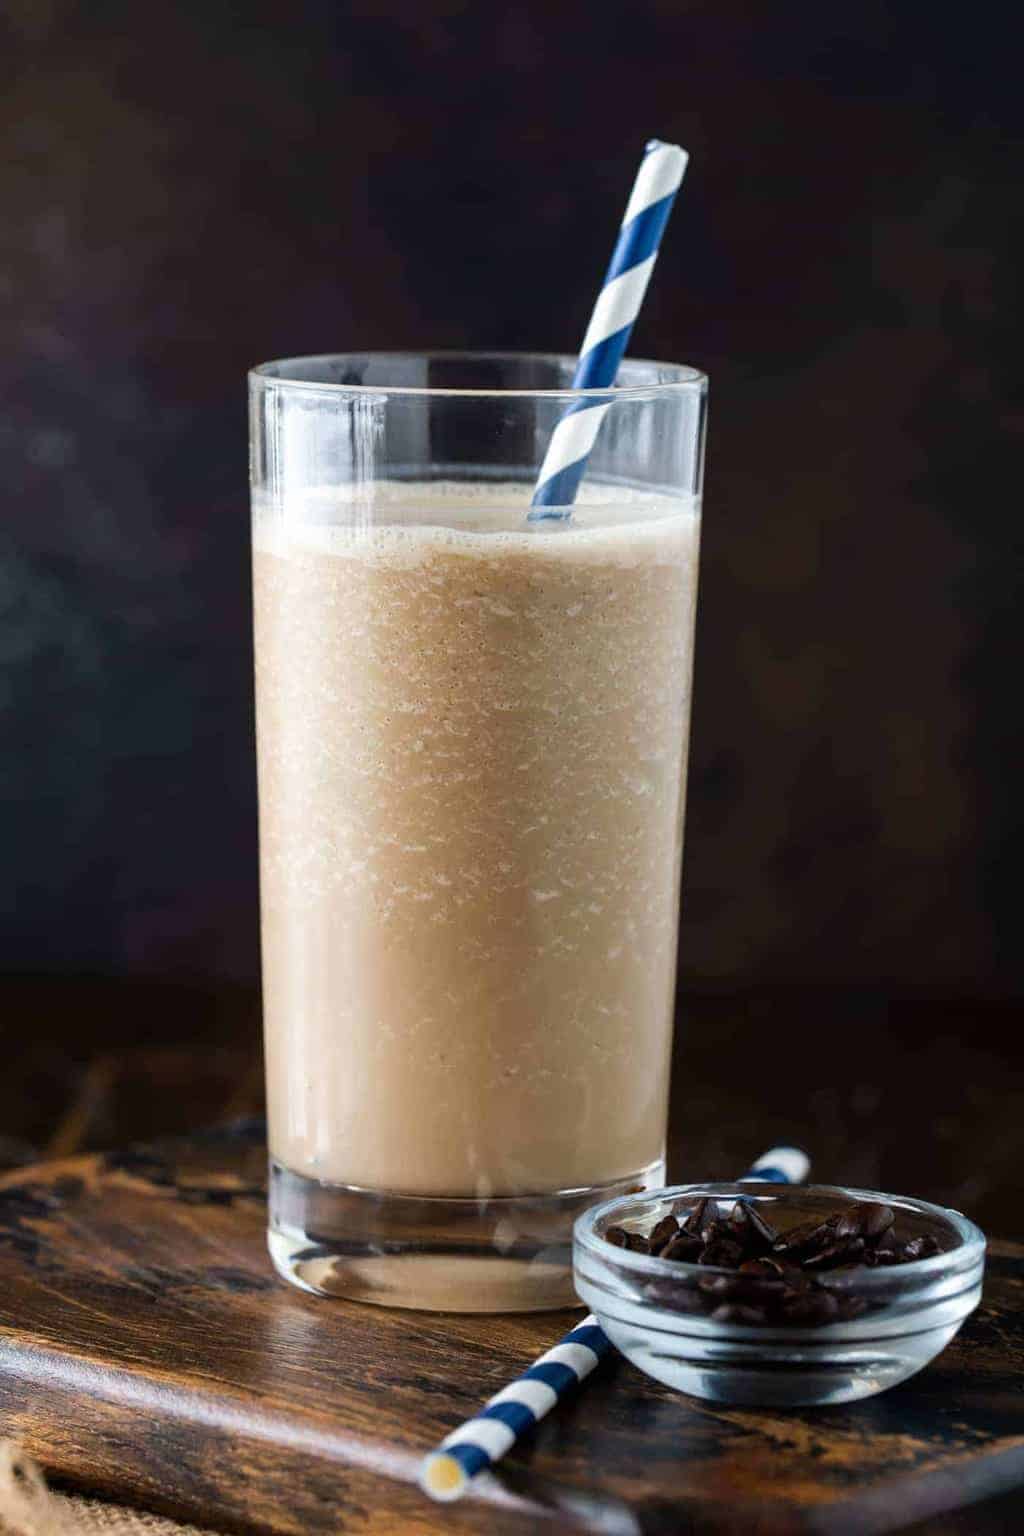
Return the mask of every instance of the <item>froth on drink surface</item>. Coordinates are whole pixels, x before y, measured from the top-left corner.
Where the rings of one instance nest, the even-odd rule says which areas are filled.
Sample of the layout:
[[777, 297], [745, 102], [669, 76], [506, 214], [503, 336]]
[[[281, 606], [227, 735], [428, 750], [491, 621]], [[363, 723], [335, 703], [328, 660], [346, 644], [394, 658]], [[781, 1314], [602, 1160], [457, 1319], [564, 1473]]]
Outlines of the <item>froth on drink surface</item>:
[[296, 1174], [398, 1192], [446, 1195], [515, 1194], [592, 1186], [635, 1173], [661, 1156], [665, 1130], [699, 522], [694, 502], [616, 487], [591, 487], [569, 521], [526, 524], [530, 486], [380, 483], [356, 501], [322, 489], [291, 495], [278, 508], [255, 507], [254, 552], [264, 986], [271, 1152]]
[[354, 488], [312, 488], [288, 493], [272, 506], [263, 500], [254, 503], [254, 541], [258, 547], [282, 554], [294, 545], [342, 555], [359, 546], [366, 557], [379, 550], [384, 559], [420, 558], [440, 543], [455, 555], [518, 550], [536, 557], [567, 558], [605, 557], [616, 544], [623, 559], [649, 558], [648, 542], [670, 531], [661, 525], [682, 519], [692, 525], [700, 513], [695, 498], [597, 483], [587, 491], [587, 499], [565, 511], [567, 515], [527, 522], [532, 486], [517, 482], [440, 481], [425, 483], [382, 480]]

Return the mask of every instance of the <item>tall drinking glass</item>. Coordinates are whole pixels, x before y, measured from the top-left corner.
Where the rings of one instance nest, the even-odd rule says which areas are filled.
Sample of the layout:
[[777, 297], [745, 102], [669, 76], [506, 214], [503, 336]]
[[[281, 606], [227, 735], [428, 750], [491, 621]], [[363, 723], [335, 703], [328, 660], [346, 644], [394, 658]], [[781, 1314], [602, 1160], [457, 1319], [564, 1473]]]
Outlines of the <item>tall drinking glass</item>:
[[251, 373], [251, 443], [264, 1014], [271, 1165], [269, 1250], [281, 1275], [308, 1290], [403, 1306], [479, 1311], [557, 1307], [571, 1303], [570, 1225], [581, 1208], [624, 1190], [663, 1184], [707, 380], [691, 368], [638, 361], [623, 364], [606, 413], [576, 503], [561, 516], [529, 517], [534, 480], [556, 421], [587, 395], [569, 388], [576, 360], [560, 356], [362, 354], [273, 361]]

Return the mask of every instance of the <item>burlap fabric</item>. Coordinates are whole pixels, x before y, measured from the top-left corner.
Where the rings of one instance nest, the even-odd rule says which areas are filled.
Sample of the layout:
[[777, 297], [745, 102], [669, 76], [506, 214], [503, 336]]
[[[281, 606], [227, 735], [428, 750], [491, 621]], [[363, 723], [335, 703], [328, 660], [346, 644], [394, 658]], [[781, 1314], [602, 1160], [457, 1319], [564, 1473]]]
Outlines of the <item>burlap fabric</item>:
[[49, 1489], [38, 1467], [11, 1442], [0, 1442], [0, 1536], [217, 1536], [214, 1532], [101, 1501], [70, 1497]]

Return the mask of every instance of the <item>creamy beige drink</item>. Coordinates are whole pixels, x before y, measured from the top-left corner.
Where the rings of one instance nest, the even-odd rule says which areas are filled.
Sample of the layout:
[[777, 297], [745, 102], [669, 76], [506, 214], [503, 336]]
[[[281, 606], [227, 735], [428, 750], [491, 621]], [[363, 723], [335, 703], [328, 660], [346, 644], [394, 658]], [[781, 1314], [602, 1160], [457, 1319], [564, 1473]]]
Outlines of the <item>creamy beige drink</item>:
[[604, 1184], [643, 1169], [663, 1155], [674, 980], [681, 832], [699, 524], [692, 502], [595, 487], [569, 523], [526, 523], [529, 489], [521, 486], [379, 485], [371, 514], [315, 494], [271, 519], [257, 508], [254, 557], [264, 990], [271, 1152], [278, 1163], [306, 1178], [403, 1193], [452, 1196], [521, 1194]]

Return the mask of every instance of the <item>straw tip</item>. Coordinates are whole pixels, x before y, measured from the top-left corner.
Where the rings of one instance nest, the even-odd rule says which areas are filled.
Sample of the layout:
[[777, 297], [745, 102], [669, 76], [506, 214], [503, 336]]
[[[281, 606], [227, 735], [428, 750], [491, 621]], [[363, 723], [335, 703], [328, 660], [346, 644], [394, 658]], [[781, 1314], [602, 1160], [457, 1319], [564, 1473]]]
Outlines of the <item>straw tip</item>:
[[679, 145], [652, 137], [645, 145], [645, 156], [657, 151], [671, 151], [675, 157], [678, 157], [684, 166], [688, 161], [688, 153]]
[[425, 1458], [420, 1469], [419, 1480], [421, 1488], [432, 1498], [441, 1502], [451, 1502], [461, 1497], [468, 1484], [467, 1474], [457, 1459], [445, 1451], [436, 1451]]
[[766, 1174], [777, 1177], [781, 1176], [782, 1181], [796, 1184], [804, 1182], [810, 1170], [810, 1160], [807, 1154], [802, 1148], [791, 1145], [784, 1145], [771, 1148], [754, 1163], [751, 1172], [752, 1177]]

